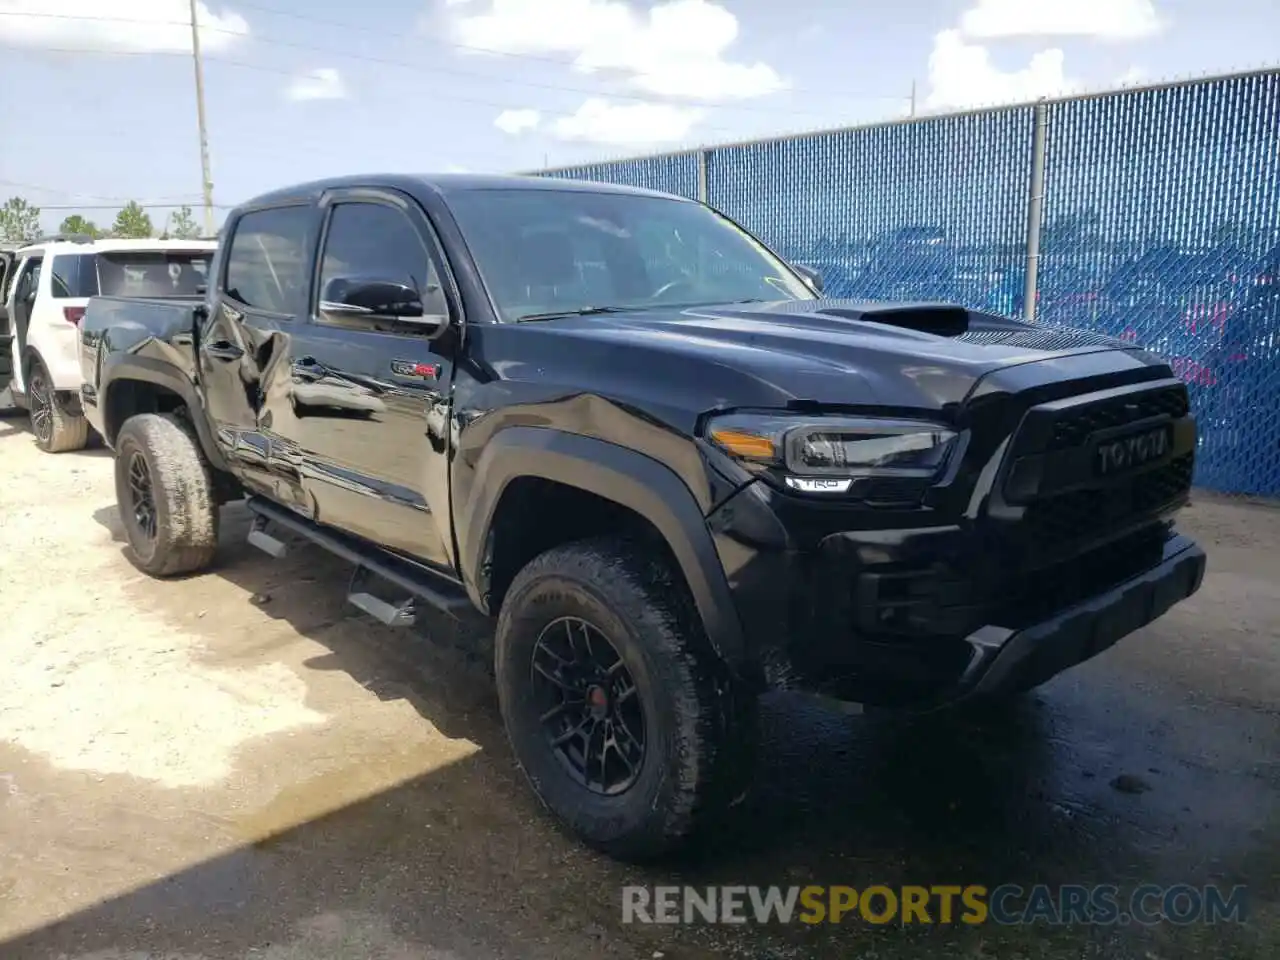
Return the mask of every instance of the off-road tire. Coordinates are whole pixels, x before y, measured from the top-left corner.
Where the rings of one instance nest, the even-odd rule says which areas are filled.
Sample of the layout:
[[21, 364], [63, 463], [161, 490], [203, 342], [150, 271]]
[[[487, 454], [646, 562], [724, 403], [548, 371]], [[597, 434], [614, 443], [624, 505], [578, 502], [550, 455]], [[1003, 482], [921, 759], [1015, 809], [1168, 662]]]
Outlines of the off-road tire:
[[[46, 453], [58, 453], [82, 450], [88, 443], [90, 427], [87, 420], [81, 415], [72, 414], [64, 409], [47, 371], [40, 360], [36, 359], [30, 363], [27, 382], [28, 411], [30, 415], [33, 435], [39, 448]], [[48, 422], [47, 429], [37, 425], [37, 418], [41, 411], [47, 411]]]
[[[214, 558], [218, 543], [219, 515], [211, 469], [189, 425], [178, 416], [146, 413], [130, 417], [121, 427], [115, 442], [115, 483], [121, 522], [125, 529], [128, 559], [141, 571], [157, 577], [194, 573], [207, 567]], [[133, 507], [130, 472], [135, 456], [143, 459], [150, 477], [155, 521], [155, 536], [148, 536]]]
[[[495, 642], [495, 671], [502, 716], [516, 758], [538, 797], [563, 827], [588, 845], [618, 859], [643, 862], [676, 852], [698, 833], [704, 823], [740, 799], [750, 778], [757, 740], [757, 700], [734, 684], [722, 660], [714, 654], [688, 592], [657, 552], [614, 538], [600, 538], [558, 546], [532, 560], [514, 579], [500, 611]], [[601, 631], [627, 666], [644, 710], [645, 751], [634, 783], [618, 796], [593, 793], [566, 773], [544, 732], [532, 677], [533, 653], [543, 628], [562, 617], [582, 618]]]

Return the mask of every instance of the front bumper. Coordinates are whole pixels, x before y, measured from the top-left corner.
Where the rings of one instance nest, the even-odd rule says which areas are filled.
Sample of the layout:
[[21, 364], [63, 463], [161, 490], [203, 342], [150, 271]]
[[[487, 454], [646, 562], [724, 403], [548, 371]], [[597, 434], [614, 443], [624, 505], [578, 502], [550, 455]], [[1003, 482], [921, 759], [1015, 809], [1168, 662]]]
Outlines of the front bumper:
[[965, 639], [972, 649], [972, 659], [955, 685], [939, 701], [939, 705], [1030, 689], [1112, 647], [1117, 641], [1158, 619], [1174, 605], [1194, 594], [1201, 586], [1207, 562], [1205, 551], [1188, 538], [1176, 535], [1167, 541], [1159, 565], [1102, 593], [1068, 607], [1040, 621], [1016, 630], [992, 626], [980, 628]]
[[1206, 555], [1194, 542], [1172, 531], [1170, 519], [1184, 501], [1177, 498], [1133, 527], [1119, 528], [1097, 537], [1051, 542], [1048, 549], [1028, 553], [974, 525], [908, 526], [906, 516], [887, 518], [878, 529], [842, 530], [846, 518], [828, 512], [799, 523], [781, 499], [756, 483], [738, 492], [708, 518], [761, 686], [812, 691], [836, 699], [886, 707], [923, 709], [1030, 688], [1094, 656], [1161, 615], [1200, 588]]

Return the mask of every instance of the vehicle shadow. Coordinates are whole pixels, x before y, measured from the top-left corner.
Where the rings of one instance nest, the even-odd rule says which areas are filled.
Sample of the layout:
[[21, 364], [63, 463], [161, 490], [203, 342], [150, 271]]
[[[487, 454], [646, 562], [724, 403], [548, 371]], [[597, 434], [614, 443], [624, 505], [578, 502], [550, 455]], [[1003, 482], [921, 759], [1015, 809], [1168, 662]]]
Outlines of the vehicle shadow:
[[[0, 439], [12, 436], [23, 435], [34, 438], [31, 432], [30, 421], [27, 411], [13, 407], [0, 410]], [[105, 445], [99, 435], [91, 429], [87, 445], [81, 450], [68, 452], [72, 455], [110, 458], [113, 454]], [[69, 454], [65, 453], [57, 456], [66, 456]]]
[[[413, 632], [386, 629], [344, 603], [350, 566], [308, 544], [292, 541], [289, 556], [275, 561], [245, 544], [250, 515], [240, 504], [225, 507], [216, 575], [238, 586], [251, 603], [330, 651], [305, 663], [310, 669], [343, 671], [383, 699], [404, 699], [447, 737], [467, 739], [481, 748], [472, 758], [330, 817], [288, 830], [277, 840], [197, 869], [70, 922], [65, 942], [128, 943], [130, 925], [149, 915], [162, 936], [146, 948], [192, 949], [180, 936], [183, 909], [209, 909], [208, 936], [244, 937], [269, 932], [314, 912], [371, 907], [351, 889], [339, 896], [327, 885], [377, 875], [376, 894], [398, 909], [421, 896], [446, 898], [452, 906], [497, 898], [525, 917], [541, 916], [592, 955], [605, 944], [658, 934], [619, 924], [622, 884], [819, 884], [1063, 883], [1098, 877], [1117, 882], [1144, 869], [1143, 843], [1091, 802], [1079, 779], [1095, 775], [1082, 769], [1052, 707], [1036, 696], [991, 714], [946, 715], [910, 720], [887, 714], [848, 715], [790, 694], [771, 695], [762, 702], [762, 752], [751, 795], [711, 827], [701, 843], [681, 860], [643, 867], [620, 865], [591, 853], [554, 828], [527, 788], [507, 746], [493, 691], [483, 630], [434, 617]], [[780, 940], [803, 946], [804, 956], [846, 956], [853, 946], [857, 928], [799, 931], [795, 927], [735, 930], [730, 940], [753, 956], [774, 956], [749, 945]], [[671, 951], [725, 942], [718, 928], [665, 928], [662, 948], [669, 958], [704, 956]], [[254, 905], [242, 933], [232, 931], [241, 917], [219, 903], [228, 898]], [[96, 511], [95, 519], [122, 540], [119, 516], [114, 506]], [[909, 956], [919, 950], [918, 931], [896, 929], [893, 935]], [[945, 941], [979, 949], [980, 933], [956, 928]], [[283, 897], [278, 917], [259, 901]], [[97, 930], [118, 931], [119, 941], [104, 940]], [[253, 889], [232, 897], [223, 884]], [[491, 923], [467, 913], [466, 923]]]

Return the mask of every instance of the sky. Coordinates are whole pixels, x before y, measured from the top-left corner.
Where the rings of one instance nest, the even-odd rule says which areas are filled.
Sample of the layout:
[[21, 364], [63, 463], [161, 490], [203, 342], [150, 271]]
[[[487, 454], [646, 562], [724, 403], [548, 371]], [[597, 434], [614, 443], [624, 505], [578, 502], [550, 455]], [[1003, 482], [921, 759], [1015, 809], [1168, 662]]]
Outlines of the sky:
[[[1280, 64], [1280, 4], [1273, 0], [358, 0], [198, 0], [209, 150], [218, 220], [226, 208], [270, 189], [316, 177], [363, 172], [513, 172], [905, 117], [925, 114]], [[105, 225], [128, 198], [147, 204], [158, 227], [174, 204], [189, 203], [201, 218], [201, 172], [189, 0], [0, 0], [0, 199], [18, 194], [41, 206], [49, 229], [73, 211]]]

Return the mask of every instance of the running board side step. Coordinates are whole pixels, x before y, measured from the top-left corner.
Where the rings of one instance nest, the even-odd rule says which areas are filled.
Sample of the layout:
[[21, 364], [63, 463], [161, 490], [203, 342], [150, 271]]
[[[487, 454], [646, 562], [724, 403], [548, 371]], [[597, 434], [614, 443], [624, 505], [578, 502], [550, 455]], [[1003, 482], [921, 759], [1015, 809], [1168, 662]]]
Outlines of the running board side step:
[[[348, 592], [348, 602], [388, 626], [410, 626], [416, 621], [415, 601], [420, 601], [457, 619], [477, 613], [461, 584], [409, 560], [397, 556], [345, 533], [324, 527], [274, 503], [251, 495], [245, 504], [255, 516], [248, 540], [250, 544], [277, 558], [287, 555], [288, 545], [263, 529], [269, 524], [276, 524], [282, 529], [301, 536], [328, 551], [356, 565]], [[366, 586], [371, 574], [409, 594], [409, 599], [393, 604], [376, 596]]]
[[248, 542], [274, 558], [279, 559], [287, 555], [287, 545], [266, 532], [267, 518], [259, 514], [254, 516], [253, 522], [248, 538]]

